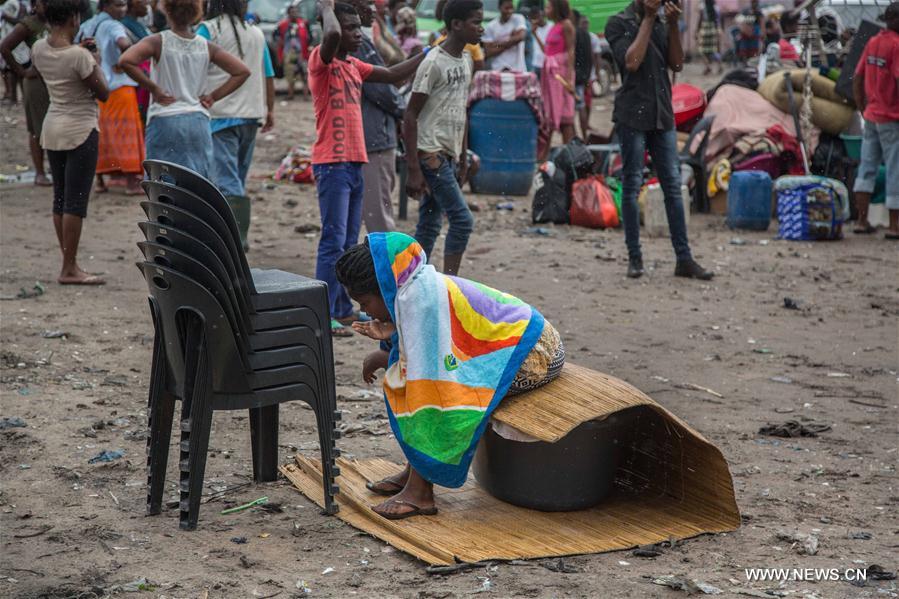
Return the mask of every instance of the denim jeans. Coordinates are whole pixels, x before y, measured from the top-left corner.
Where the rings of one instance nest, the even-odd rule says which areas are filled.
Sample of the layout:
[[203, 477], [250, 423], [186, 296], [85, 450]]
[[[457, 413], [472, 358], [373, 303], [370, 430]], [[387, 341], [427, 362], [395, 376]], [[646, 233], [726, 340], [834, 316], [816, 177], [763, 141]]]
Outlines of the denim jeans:
[[189, 112], [167, 116], [158, 116], [151, 119], [146, 128], [145, 138], [147, 159], [165, 160], [188, 168], [207, 178], [212, 176], [212, 139], [208, 117], [201, 112]]
[[[456, 178], [454, 161], [443, 155], [439, 155], [420, 161], [421, 169], [429, 190], [421, 199], [419, 207], [419, 220], [416, 228], [415, 237], [429, 258], [441, 229], [444, 212], [449, 220], [449, 229], [447, 233], [444, 250], [445, 255], [458, 255], [464, 253], [474, 225], [474, 219], [468, 207]], [[426, 161], [437, 162], [437, 167], [430, 167]]]
[[886, 164], [886, 207], [891, 210], [899, 210], [899, 122], [876, 123], [866, 120], [864, 124], [864, 132], [861, 149], [861, 158], [855, 182], [853, 191], [873, 193], [879, 169], [881, 164]]
[[213, 142], [213, 181], [225, 196], [246, 196], [245, 183], [253, 155], [258, 127], [256, 123], [232, 126], [215, 132], [212, 136]]
[[645, 152], [648, 149], [664, 195], [666, 211], [672, 244], [678, 261], [690, 259], [691, 253], [688, 242], [681, 190], [680, 167], [676, 144], [676, 133], [674, 129], [664, 130], [640, 131], [619, 123], [617, 127], [623, 161], [622, 202], [622, 214], [624, 221], [625, 239], [629, 257], [634, 258], [642, 257], [639, 238], [639, 210], [637, 199], [643, 181], [642, 176]]
[[363, 191], [362, 163], [329, 163], [313, 165], [320, 209], [322, 230], [318, 248], [316, 263], [316, 278], [327, 283], [331, 315], [332, 318], [344, 318], [353, 314], [353, 306], [350, 298], [343, 286], [337, 281], [335, 271], [336, 262], [345, 250], [357, 243], [361, 226]]

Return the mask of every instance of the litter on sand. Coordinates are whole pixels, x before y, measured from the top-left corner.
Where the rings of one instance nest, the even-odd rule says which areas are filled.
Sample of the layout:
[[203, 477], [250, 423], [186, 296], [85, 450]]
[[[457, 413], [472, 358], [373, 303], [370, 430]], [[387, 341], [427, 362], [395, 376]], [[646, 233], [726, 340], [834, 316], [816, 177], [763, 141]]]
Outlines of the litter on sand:
[[92, 464], [104, 462], [111, 462], [121, 458], [124, 456], [124, 451], [120, 450], [104, 450], [95, 456], [89, 459], [88, 463]]
[[264, 496], [245, 504], [231, 508], [225, 509], [220, 512], [221, 515], [225, 515], [240, 512], [250, 508], [256, 506], [262, 505], [268, 502], [268, 496]]
[[819, 433], [826, 432], [831, 430], [831, 424], [811, 422], [804, 424], [794, 420], [790, 420], [780, 424], [769, 424], [760, 428], [758, 433], [763, 435], [788, 438], [801, 437], [817, 437]]

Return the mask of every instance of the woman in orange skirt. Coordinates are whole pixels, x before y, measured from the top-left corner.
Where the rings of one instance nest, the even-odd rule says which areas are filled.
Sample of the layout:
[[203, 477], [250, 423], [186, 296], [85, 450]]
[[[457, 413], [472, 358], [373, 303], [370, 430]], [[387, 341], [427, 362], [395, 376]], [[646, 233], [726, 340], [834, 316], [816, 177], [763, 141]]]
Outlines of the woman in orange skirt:
[[98, 14], [81, 25], [78, 36], [79, 40], [93, 39], [102, 59], [101, 66], [108, 81], [110, 93], [108, 100], [99, 103], [99, 152], [96, 170], [97, 178], [96, 192], [100, 193], [108, 191], [102, 175], [117, 175], [126, 177], [126, 195], [141, 194], [142, 163], [145, 157], [144, 134], [137, 99], [137, 84], [119, 69], [117, 65], [121, 53], [132, 44], [127, 31], [121, 21], [127, 11], [127, 0], [100, 0]]

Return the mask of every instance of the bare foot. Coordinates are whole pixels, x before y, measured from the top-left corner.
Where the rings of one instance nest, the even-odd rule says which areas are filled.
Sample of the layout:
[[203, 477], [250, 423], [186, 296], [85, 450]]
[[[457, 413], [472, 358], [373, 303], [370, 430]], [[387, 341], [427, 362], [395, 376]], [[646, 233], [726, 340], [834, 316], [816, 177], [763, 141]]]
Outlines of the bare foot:
[[37, 186], [52, 186], [52, 181], [43, 173], [35, 174], [34, 183]]
[[92, 275], [79, 268], [71, 272], [61, 273], [58, 279], [58, 283], [64, 285], [103, 285], [106, 283], [104, 279], [96, 275]]
[[410, 468], [408, 463], [405, 468], [399, 473], [376, 482], [370, 482], [366, 484], [366, 488], [375, 493], [381, 495], [392, 496], [401, 492], [408, 481]]

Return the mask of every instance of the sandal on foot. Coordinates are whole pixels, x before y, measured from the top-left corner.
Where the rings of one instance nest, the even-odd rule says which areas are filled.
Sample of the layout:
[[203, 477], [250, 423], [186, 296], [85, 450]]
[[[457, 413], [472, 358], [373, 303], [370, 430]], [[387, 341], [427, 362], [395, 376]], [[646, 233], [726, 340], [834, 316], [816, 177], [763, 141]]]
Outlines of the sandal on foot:
[[871, 234], [875, 232], [876, 228], [869, 224], [865, 227], [857, 227], [853, 229], [853, 234]]
[[62, 285], [83, 285], [94, 286], [105, 285], [106, 281], [100, 277], [95, 275], [91, 275], [82, 279], [70, 281], [66, 281], [58, 280], [58, 283]]
[[404, 486], [394, 482], [385, 479], [380, 481], [372, 482], [366, 482], [366, 488], [374, 494], [391, 497], [398, 494], [403, 490]]
[[331, 319], [331, 333], [332, 337], [351, 337], [355, 335], [355, 333], [352, 328], [345, 326], [335, 319]]
[[378, 506], [373, 506], [372, 509], [375, 513], [389, 520], [399, 520], [421, 515], [424, 516], [429, 516], [436, 515], [438, 511], [435, 505], [427, 508], [422, 508], [414, 504], [407, 501], [397, 499], [390, 502], [396, 505], [403, 505], [413, 508], [411, 511], [407, 512], [393, 514], [389, 513], [382, 513], [374, 509]]

